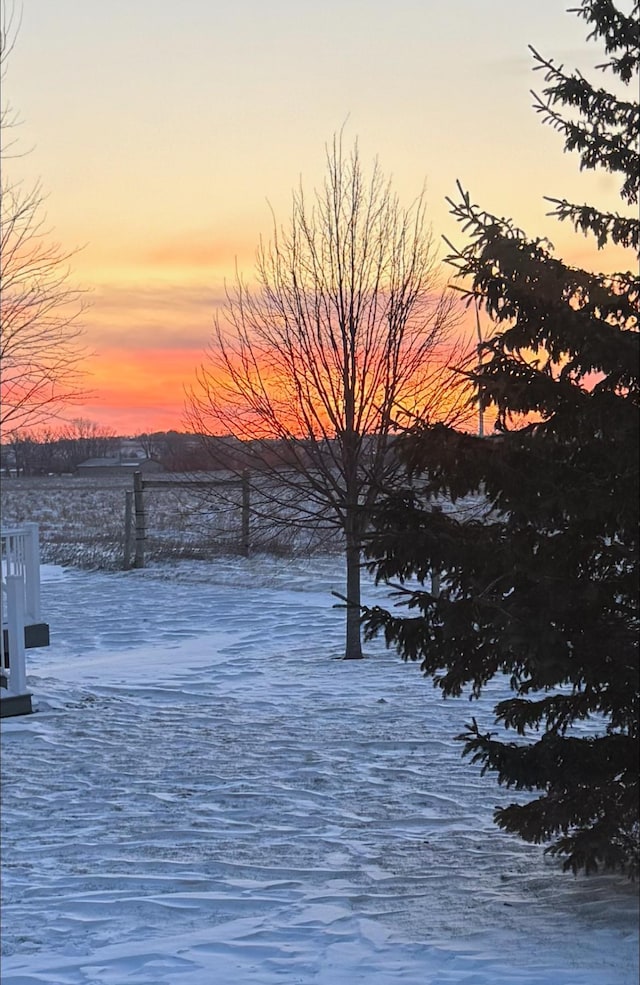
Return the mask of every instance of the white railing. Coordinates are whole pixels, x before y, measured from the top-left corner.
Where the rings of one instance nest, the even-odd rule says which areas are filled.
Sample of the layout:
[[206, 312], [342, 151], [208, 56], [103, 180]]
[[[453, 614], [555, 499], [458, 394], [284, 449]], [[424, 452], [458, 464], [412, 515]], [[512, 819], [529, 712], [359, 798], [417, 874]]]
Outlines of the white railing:
[[[8, 694], [22, 694], [26, 692], [26, 670], [24, 628], [26, 624], [38, 623], [41, 619], [40, 598], [40, 567], [38, 525], [34, 523], [26, 523], [22, 527], [4, 528], [0, 531], [1, 546], [0, 639], [0, 669], [6, 680]], [[5, 645], [5, 629], [7, 637], [8, 646]]]
[[2, 562], [2, 586], [5, 587], [7, 576], [21, 576], [24, 580], [24, 602], [25, 620], [28, 624], [41, 622], [39, 533], [37, 523], [26, 523], [20, 527], [11, 528], [7, 527], [0, 530]]

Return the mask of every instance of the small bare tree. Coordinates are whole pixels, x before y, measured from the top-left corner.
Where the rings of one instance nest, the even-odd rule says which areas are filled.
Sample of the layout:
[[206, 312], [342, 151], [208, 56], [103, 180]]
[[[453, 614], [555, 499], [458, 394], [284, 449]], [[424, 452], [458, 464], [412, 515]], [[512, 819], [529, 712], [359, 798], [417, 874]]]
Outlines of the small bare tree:
[[463, 413], [448, 365], [458, 360], [453, 331], [458, 322], [458, 308], [453, 296], [439, 285], [436, 258], [423, 195], [404, 210], [376, 163], [367, 178], [356, 147], [347, 155], [338, 136], [327, 150], [327, 178], [310, 207], [301, 189], [294, 193], [289, 228], [274, 227], [273, 242], [259, 246], [254, 290], [239, 276], [229, 291], [223, 317], [216, 319], [214, 336], [188, 399], [187, 418], [190, 429], [206, 437], [212, 455], [228, 461], [230, 435], [240, 440], [233, 445], [235, 461], [252, 470], [252, 510], [259, 508], [273, 522], [323, 523], [341, 531], [346, 557], [346, 658], [361, 658], [360, 605], [361, 542], [375, 498], [391, 483], [397, 466], [392, 451], [393, 436], [402, 414], [441, 415]]
[[[82, 291], [70, 285], [68, 264], [71, 256], [58, 245], [49, 241], [43, 211], [43, 197], [39, 185], [29, 191], [7, 177], [7, 151], [6, 134], [15, 124], [15, 118], [8, 106], [4, 106], [0, 116], [3, 165], [2, 169], [0, 247], [0, 366], [1, 404], [0, 425], [6, 434], [38, 426], [59, 415], [62, 406], [84, 395], [81, 385], [83, 374], [81, 363], [86, 354], [78, 319], [84, 307]], [[12, 47], [11, 17], [3, 5], [3, 24], [0, 33], [0, 62], [3, 79], [5, 74], [7, 57]]]

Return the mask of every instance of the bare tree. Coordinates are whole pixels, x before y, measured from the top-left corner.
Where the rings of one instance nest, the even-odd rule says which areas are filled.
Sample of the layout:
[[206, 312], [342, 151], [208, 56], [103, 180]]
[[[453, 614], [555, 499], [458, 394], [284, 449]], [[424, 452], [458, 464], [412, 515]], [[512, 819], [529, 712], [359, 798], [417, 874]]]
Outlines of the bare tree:
[[347, 155], [338, 136], [327, 150], [327, 178], [309, 206], [301, 188], [294, 194], [289, 228], [274, 227], [272, 243], [259, 245], [254, 290], [239, 275], [229, 291], [223, 317], [216, 319], [214, 336], [187, 403], [189, 428], [207, 438], [212, 455], [218, 450], [228, 456], [230, 435], [242, 440], [233, 447], [245, 466], [259, 467], [251, 476], [256, 489], [251, 505], [273, 520], [296, 517], [299, 524], [320, 523], [341, 531], [346, 559], [346, 659], [362, 657], [359, 613], [361, 544], [371, 506], [380, 492], [392, 481], [396, 466], [392, 452], [393, 436], [403, 415], [454, 415], [463, 410], [448, 366], [457, 359], [453, 331], [458, 322], [458, 307], [451, 294], [439, 285], [436, 258], [423, 195], [404, 210], [376, 162], [368, 177], [362, 168], [357, 146]]
[[37, 431], [23, 432], [16, 429], [12, 432], [7, 443], [14, 455], [17, 474], [28, 475], [57, 474], [74, 472], [79, 464], [89, 458], [101, 457], [116, 453], [119, 448], [120, 441], [111, 429], [82, 418], [77, 418], [56, 428], [47, 425]]
[[[81, 384], [84, 373], [81, 364], [87, 353], [83, 344], [79, 317], [84, 308], [83, 292], [69, 284], [69, 261], [73, 253], [65, 252], [58, 244], [50, 242], [43, 211], [43, 196], [39, 185], [29, 190], [7, 176], [8, 145], [4, 138], [17, 121], [9, 107], [4, 106], [0, 118], [3, 165], [2, 169], [0, 251], [0, 366], [1, 404], [0, 425], [6, 434], [38, 426], [59, 415], [62, 407], [84, 395]], [[3, 5], [3, 23], [0, 33], [0, 63], [4, 79], [8, 54], [12, 48], [11, 17]]]
[[74, 471], [80, 463], [87, 459], [104, 457], [118, 453], [120, 445], [120, 439], [116, 437], [113, 429], [84, 418], [75, 418], [69, 422], [65, 423], [58, 431], [56, 440], [59, 462], [64, 471]]
[[142, 448], [147, 459], [155, 460], [159, 460], [161, 456], [163, 448], [163, 435], [159, 432], [154, 432], [148, 431], [136, 435], [136, 439]]
[[[15, 40], [18, 32], [20, 18], [16, 16], [15, 6], [3, 1], [0, 5], [0, 78], [4, 80], [6, 72], [6, 67], [9, 56], [15, 44]], [[7, 143], [7, 131], [17, 125], [18, 119], [13, 109], [9, 103], [3, 103], [0, 109], [0, 132], [2, 136], [2, 144], [0, 149], [3, 157], [7, 155], [11, 142]], [[18, 19], [18, 25], [14, 22]]]

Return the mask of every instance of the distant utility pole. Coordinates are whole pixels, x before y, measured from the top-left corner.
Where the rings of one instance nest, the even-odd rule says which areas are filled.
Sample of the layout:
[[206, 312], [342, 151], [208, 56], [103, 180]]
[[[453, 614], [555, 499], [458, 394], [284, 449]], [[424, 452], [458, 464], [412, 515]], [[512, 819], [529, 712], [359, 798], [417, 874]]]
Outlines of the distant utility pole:
[[[478, 339], [477, 348], [478, 361], [477, 372], [480, 373], [482, 369], [482, 355], [483, 357], [482, 347], [483, 341], [479, 315], [479, 307], [477, 297], [475, 299], [476, 325], [477, 335]], [[482, 398], [481, 384], [479, 382], [478, 387], [478, 436], [484, 437], [484, 412]]]

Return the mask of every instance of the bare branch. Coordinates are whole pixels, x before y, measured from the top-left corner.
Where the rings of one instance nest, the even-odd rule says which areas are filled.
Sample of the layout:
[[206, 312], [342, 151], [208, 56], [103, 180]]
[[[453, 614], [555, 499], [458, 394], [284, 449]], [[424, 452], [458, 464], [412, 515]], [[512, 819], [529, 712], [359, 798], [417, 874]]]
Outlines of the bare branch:
[[[81, 315], [86, 306], [84, 292], [69, 284], [69, 262], [74, 252], [65, 252], [58, 244], [50, 242], [43, 209], [43, 197], [39, 184], [29, 190], [8, 178], [6, 162], [3, 166], [0, 212], [0, 341], [1, 403], [0, 424], [5, 434], [35, 427], [59, 416], [64, 406], [86, 395], [81, 385], [84, 374], [81, 364], [87, 353], [82, 341]], [[4, 73], [7, 58], [15, 42], [14, 11], [2, 6], [3, 24], [0, 33], [0, 59]], [[15, 121], [8, 109], [3, 109], [0, 130], [2, 138]], [[7, 149], [3, 139], [3, 157]]]

